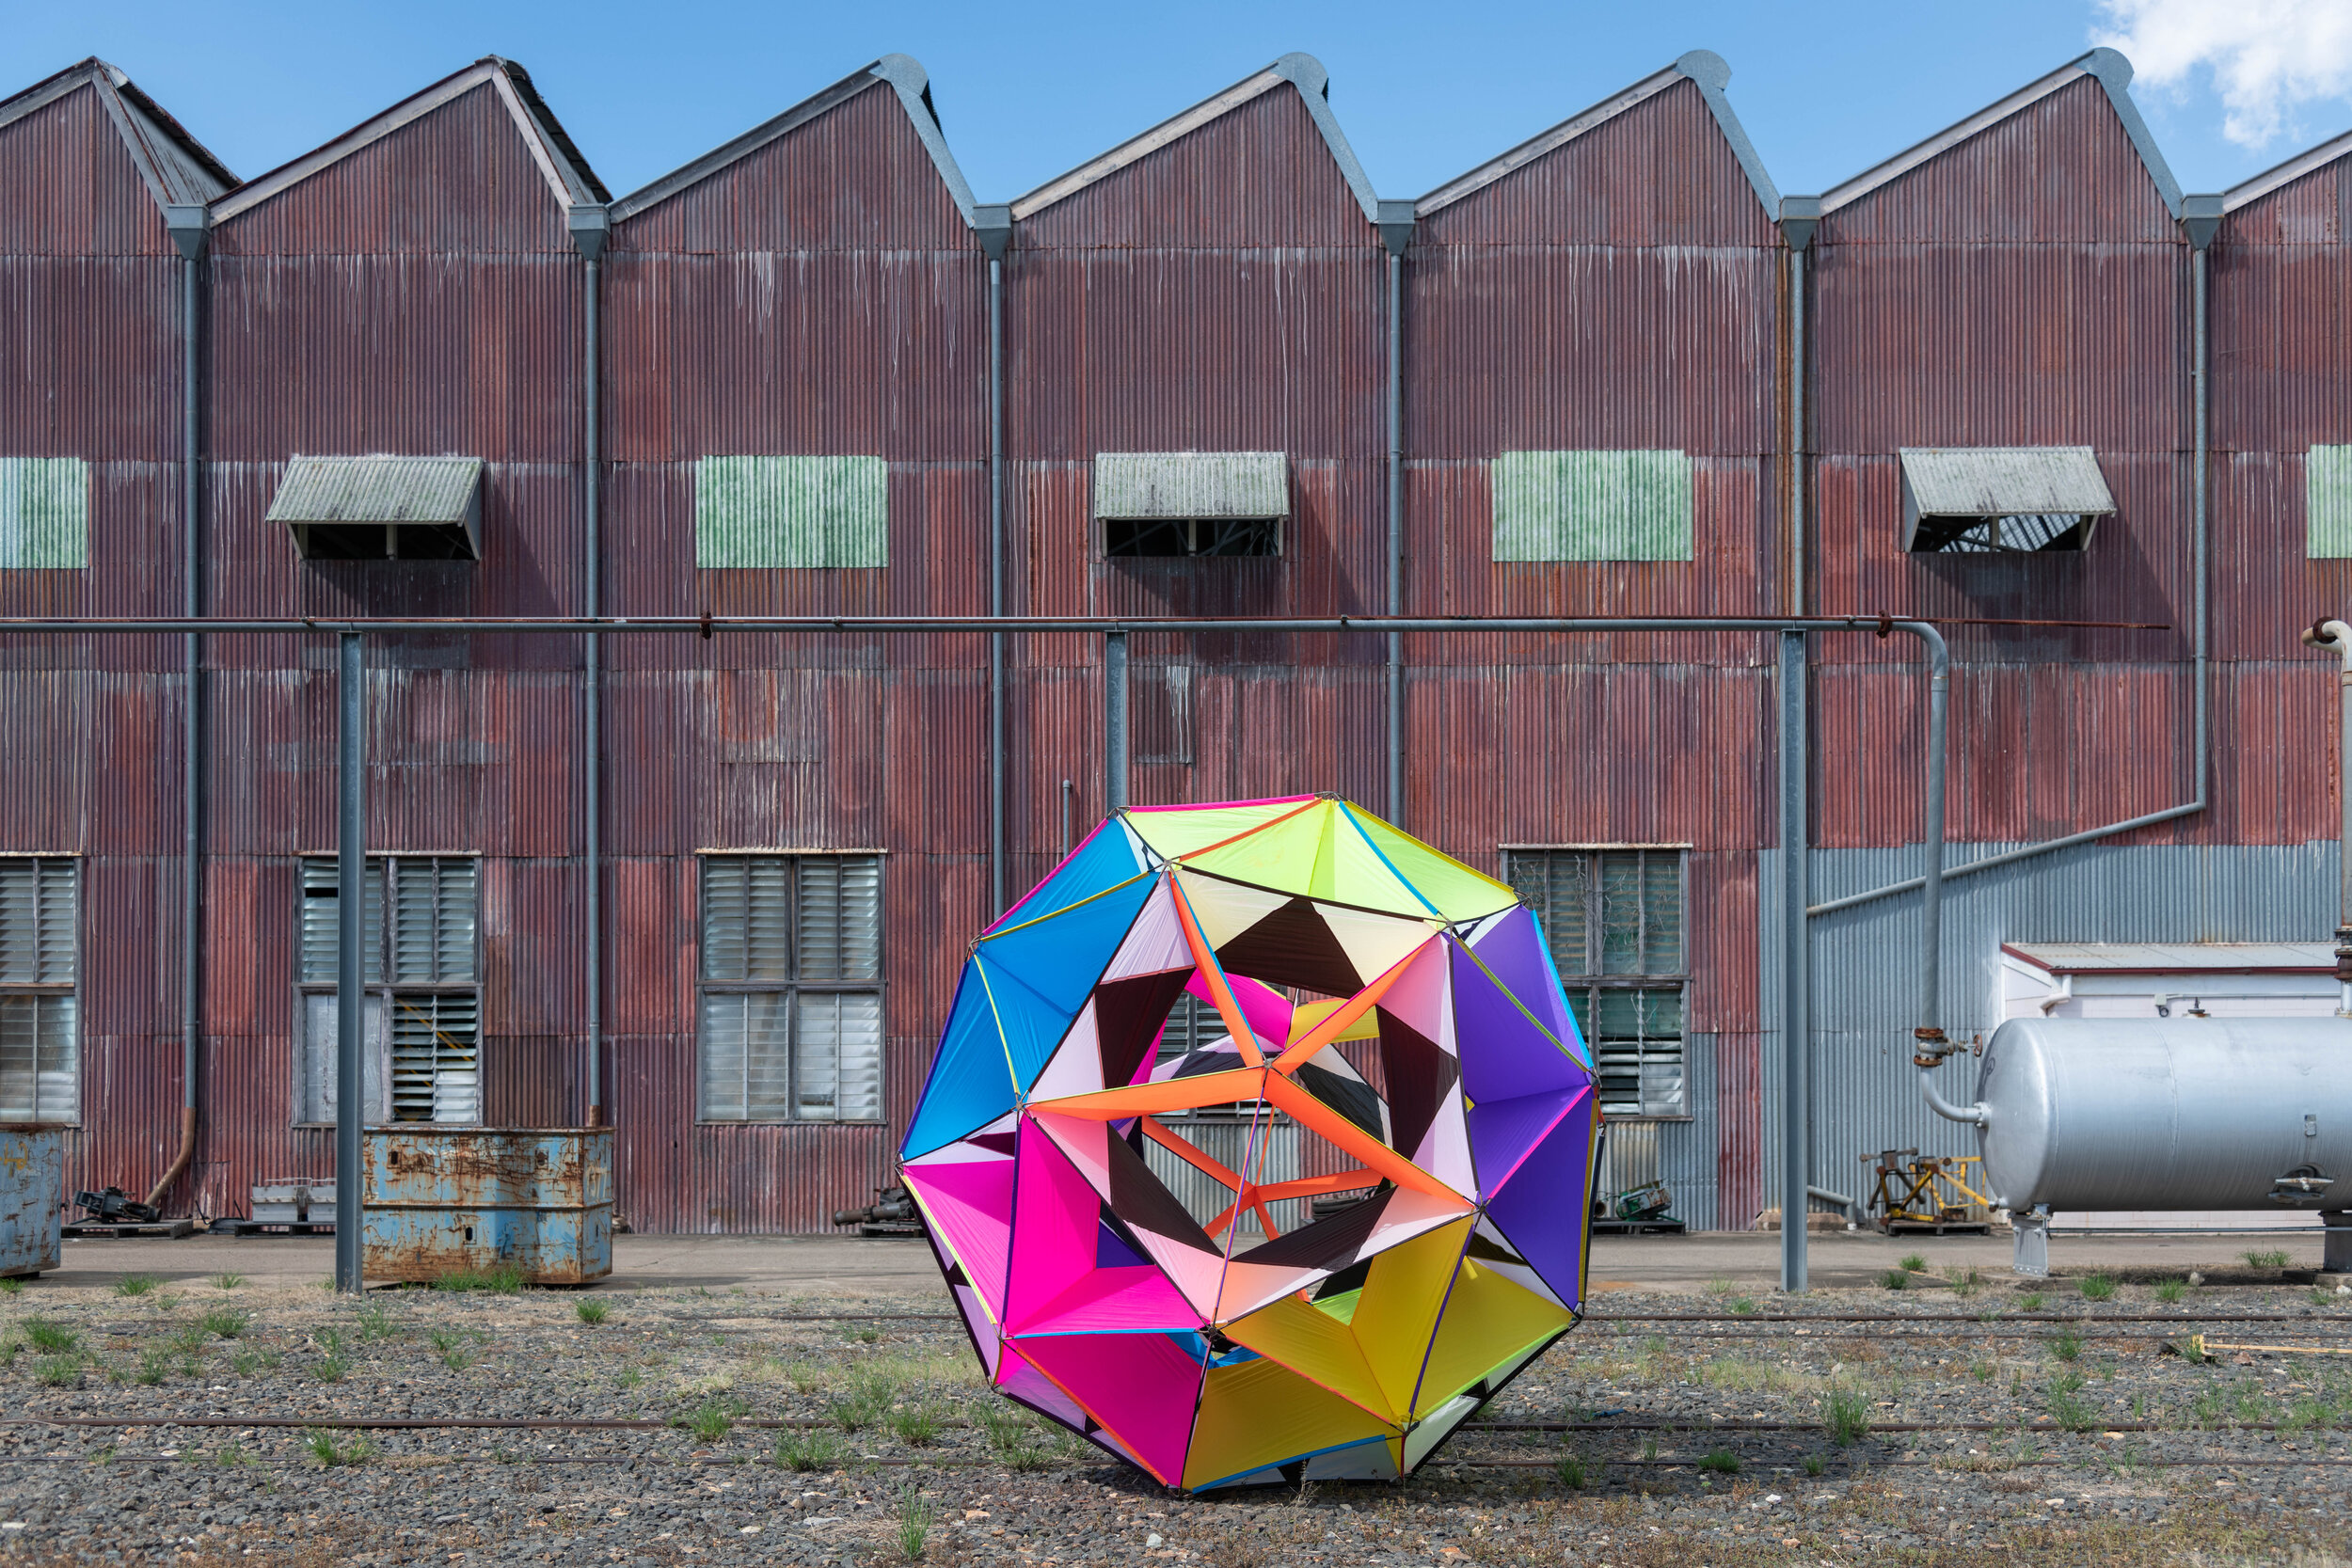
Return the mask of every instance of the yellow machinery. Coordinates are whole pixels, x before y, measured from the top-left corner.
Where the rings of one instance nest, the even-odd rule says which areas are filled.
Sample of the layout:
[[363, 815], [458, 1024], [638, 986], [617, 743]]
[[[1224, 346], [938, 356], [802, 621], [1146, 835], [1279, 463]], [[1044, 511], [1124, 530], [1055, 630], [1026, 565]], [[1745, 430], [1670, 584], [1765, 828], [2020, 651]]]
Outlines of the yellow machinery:
[[1993, 1203], [1977, 1189], [1982, 1180], [1978, 1156], [1920, 1156], [1915, 1148], [1861, 1154], [1862, 1164], [1874, 1166], [1875, 1185], [1867, 1201], [1871, 1221], [1883, 1233], [1915, 1232], [1983, 1232], [1990, 1229]]

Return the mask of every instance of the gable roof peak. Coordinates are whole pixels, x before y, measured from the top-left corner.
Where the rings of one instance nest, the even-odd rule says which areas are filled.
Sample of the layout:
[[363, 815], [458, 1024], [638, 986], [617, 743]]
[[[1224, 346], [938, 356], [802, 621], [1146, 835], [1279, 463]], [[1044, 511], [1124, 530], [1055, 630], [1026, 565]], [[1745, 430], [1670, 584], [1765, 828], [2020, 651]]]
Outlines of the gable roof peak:
[[1677, 57], [1673, 63], [1562, 121], [1419, 198], [1415, 213], [1423, 217], [1457, 201], [1588, 133], [1669, 87], [1686, 80], [1692, 84], [1734, 152], [1751, 186], [1769, 214], [1777, 215], [1781, 200], [1776, 187], [1724, 92], [1732, 73], [1728, 62], [1709, 50], [1692, 50]]
[[236, 177], [169, 114], [135, 86], [125, 71], [94, 55], [68, 67], [0, 102], [0, 128], [11, 124], [87, 87], [96, 91], [109, 119], [123, 141], [143, 182], [158, 208], [201, 205], [238, 183]]
[[1285, 54], [1266, 67], [1010, 202], [1012, 219], [1025, 219], [1115, 173], [1286, 83], [1295, 87], [1368, 223], [1377, 222], [1380, 202], [1329, 106], [1327, 71], [1317, 58], [1301, 51]]
[[2117, 50], [2101, 45], [1899, 153], [1834, 187], [1820, 198], [1823, 215], [1868, 195], [1987, 129], [2081, 79], [2097, 80], [2170, 215], [2177, 220], [2183, 215], [2183, 193], [2127, 89], [2134, 73], [2129, 60]]

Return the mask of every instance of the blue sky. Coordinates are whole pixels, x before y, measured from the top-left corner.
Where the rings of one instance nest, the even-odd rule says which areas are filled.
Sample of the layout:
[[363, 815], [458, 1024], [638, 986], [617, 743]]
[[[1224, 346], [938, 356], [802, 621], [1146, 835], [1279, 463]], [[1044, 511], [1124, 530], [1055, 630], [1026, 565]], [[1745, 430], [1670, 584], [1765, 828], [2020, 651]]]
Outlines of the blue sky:
[[950, 143], [980, 199], [1009, 199], [1292, 49], [1315, 54], [1330, 71], [1333, 106], [1378, 191], [1413, 197], [1696, 47], [1715, 50], [1732, 64], [1731, 101], [1784, 192], [1818, 192], [2106, 40], [2122, 41], [2141, 70], [2134, 91], [2186, 190], [2218, 190], [2352, 125], [2352, 0], [1991, 0], [1885, 3], [1490, 4], [1465, 9], [1386, 3], [1005, 4], [751, 5], [676, 0], [658, 6], [492, 0], [472, 2], [163, 5], [123, 0], [108, 6], [17, 11], [0, 43], [0, 85], [13, 89], [92, 53], [119, 64], [244, 177], [266, 171], [484, 53], [519, 60], [616, 194], [644, 183], [885, 52], [910, 53], [926, 65]]

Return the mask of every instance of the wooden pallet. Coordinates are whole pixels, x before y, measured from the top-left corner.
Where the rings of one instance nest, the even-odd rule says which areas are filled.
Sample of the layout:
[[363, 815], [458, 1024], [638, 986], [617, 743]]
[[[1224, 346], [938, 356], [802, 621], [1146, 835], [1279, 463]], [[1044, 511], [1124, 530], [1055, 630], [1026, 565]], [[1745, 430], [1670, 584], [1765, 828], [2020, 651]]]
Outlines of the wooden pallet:
[[182, 1218], [141, 1224], [109, 1224], [79, 1222], [62, 1226], [62, 1235], [69, 1239], [176, 1239], [189, 1236], [194, 1231], [194, 1220]]

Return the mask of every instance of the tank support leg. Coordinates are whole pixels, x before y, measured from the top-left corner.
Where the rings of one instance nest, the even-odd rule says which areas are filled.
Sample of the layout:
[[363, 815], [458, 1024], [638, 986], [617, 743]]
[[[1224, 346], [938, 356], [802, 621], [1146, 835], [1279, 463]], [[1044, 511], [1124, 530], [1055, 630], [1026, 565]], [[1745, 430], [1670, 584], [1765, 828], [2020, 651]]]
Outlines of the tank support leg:
[[2352, 1211], [2322, 1212], [2321, 1219], [2324, 1229], [2323, 1255], [2319, 1283], [2329, 1285], [2352, 1284]]
[[2048, 1214], [2044, 1211], [2026, 1212], [2012, 1212], [2010, 1218], [2013, 1235], [2013, 1272], [2023, 1276], [2044, 1277], [2049, 1274], [2047, 1227]]

